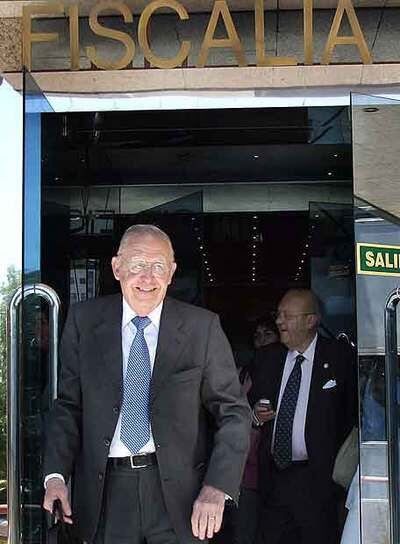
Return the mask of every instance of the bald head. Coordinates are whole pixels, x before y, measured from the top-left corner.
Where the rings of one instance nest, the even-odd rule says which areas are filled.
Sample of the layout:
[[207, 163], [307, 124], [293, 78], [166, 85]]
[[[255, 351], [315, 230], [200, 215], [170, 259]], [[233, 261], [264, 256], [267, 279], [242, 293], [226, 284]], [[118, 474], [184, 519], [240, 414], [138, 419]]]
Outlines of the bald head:
[[124, 233], [120, 241], [118, 252], [118, 254], [122, 254], [130, 244], [133, 239], [148, 238], [154, 238], [165, 243], [169, 250], [171, 261], [172, 263], [174, 260], [174, 252], [171, 240], [167, 234], [162, 230], [155, 225], [147, 224], [136, 224], [128, 228]]
[[278, 306], [278, 313], [276, 322], [280, 333], [281, 342], [285, 344], [289, 349], [304, 352], [315, 336], [321, 317], [321, 313], [319, 301], [315, 294], [311, 290], [305, 289], [290, 289], [283, 297]]

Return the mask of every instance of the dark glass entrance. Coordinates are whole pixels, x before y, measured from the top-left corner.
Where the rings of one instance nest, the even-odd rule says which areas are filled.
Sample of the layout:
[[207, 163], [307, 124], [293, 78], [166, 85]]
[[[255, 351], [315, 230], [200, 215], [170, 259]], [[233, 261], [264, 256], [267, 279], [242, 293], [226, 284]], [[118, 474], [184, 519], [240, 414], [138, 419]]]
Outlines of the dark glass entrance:
[[[172, 235], [179, 269], [170, 293], [176, 297], [218, 311], [235, 352], [238, 367], [247, 363], [253, 356], [252, 334], [257, 319], [271, 312], [286, 289], [297, 286], [312, 287], [327, 303], [322, 333], [333, 338], [342, 334], [345, 341], [357, 344], [354, 308], [353, 202], [349, 113], [347, 108], [314, 108], [255, 110], [217, 110], [213, 111], [52, 113], [38, 106], [32, 122], [25, 124], [25, 136], [37, 145], [25, 150], [25, 252], [24, 301], [20, 307], [18, 353], [11, 380], [14, 392], [10, 423], [13, 448], [11, 462], [10, 542], [46, 542], [44, 518], [40, 508], [43, 490], [40, 447], [44, 418], [55, 390], [57, 361], [52, 347], [56, 341], [58, 296], [61, 302], [60, 327], [69, 305], [96, 296], [117, 291], [108, 263], [125, 228], [135, 222], [155, 223]], [[43, 292], [36, 285], [44, 283]]]

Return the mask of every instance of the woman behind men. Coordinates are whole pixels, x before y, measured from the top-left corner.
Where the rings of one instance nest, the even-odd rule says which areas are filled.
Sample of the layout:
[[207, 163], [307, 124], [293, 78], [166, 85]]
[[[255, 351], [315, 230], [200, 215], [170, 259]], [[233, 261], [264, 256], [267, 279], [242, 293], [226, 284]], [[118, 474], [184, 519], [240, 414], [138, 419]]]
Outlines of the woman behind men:
[[[252, 428], [250, 449], [243, 477], [234, 533], [234, 544], [253, 544], [256, 538], [258, 527], [261, 508], [261, 500], [258, 489], [258, 449], [260, 434], [259, 428]], [[275, 342], [279, 341], [279, 334], [275, 323], [271, 317], [267, 317], [258, 320], [255, 329], [253, 339], [254, 348], [256, 351], [262, 347]], [[242, 368], [240, 375], [243, 391], [247, 394], [251, 387], [255, 374], [255, 367], [254, 360], [248, 365]]]

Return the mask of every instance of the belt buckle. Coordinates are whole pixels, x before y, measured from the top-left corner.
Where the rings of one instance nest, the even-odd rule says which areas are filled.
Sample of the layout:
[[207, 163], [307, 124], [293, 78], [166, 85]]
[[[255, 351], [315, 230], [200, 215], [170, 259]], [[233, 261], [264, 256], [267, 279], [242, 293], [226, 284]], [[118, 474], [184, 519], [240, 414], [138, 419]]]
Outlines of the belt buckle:
[[[131, 455], [130, 457], [129, 455], [130, 460], [130, 464], [132, 469], [140, 468], [144, 468], [148, 465], [147, 464], [137, 465], [134, 464], [133, 459], [135, 456]], [[146, 454], [142, 454], [143, 458], [145, 455]], [[135, 455], [137, 456], [139, 455]]]

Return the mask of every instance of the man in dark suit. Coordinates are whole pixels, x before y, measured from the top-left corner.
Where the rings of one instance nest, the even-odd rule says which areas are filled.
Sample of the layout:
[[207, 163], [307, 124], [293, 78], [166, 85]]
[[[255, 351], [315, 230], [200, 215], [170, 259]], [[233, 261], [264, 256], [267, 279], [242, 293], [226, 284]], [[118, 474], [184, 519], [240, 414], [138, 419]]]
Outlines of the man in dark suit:
[[338, 538], [337, 509], [332, 472], [336, 454], [355, 422], [355, 387], [353, 358], [350, 349], [337, 341], [324, 339], [316, 333], [321, 317], [317, 298], [310, 290], [294, 289], [287, 292], [279, 304], [276, 322], [279, 330], [281, 343], [273, 344], [260, 350], [258, 356], [258, 373], [254, 379], [250, 397], [256, 421], [263, 426], [260, 450], [260, 464], [261, 470], [260, 485], [264, 496], [265, 510], [262, 516], [262, 528], [261, 541], [267, 544], [334, 544]]
[[[122, 238], [118, 253], [112, 260], [113, 275], [120, 282], [122, 294], [96, 299], [71, 307], [61, 343], [61, 369], [58, 398], [54, 404], [47, 435], [44, 466], [46, 476], [44, 508], [51, 512], [55, 498], [61, 500], [65, 522], [75, 524], [77, 534], [84, 540], [101, 544], [187, 544], [212, 537], [220, 528], [226, 497], [236, 500], [247, 451], [250, 410], [242, 396], [230, 347], [214, 313], [165, 297], [176, 268], [171, 242], [164, 232], [152, 225], [136, 225], [127, 230]], [[69, 505], [66, 483], [73, 473], [73, 516]]]

